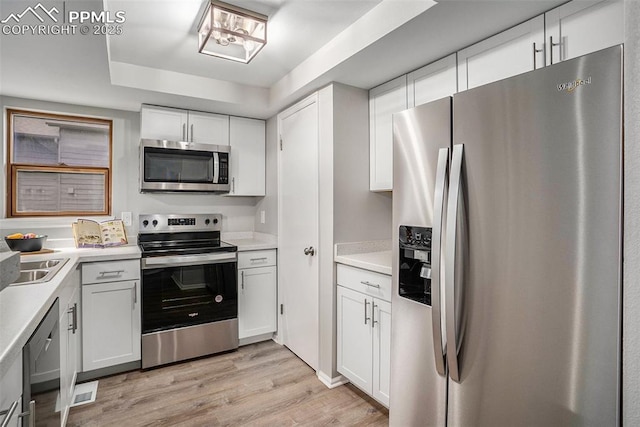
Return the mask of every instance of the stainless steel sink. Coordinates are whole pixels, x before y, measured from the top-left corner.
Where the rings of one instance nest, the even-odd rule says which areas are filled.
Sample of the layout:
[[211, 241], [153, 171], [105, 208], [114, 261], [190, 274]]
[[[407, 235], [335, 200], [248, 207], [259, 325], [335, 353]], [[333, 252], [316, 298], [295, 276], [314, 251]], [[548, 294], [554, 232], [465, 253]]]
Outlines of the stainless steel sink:
[[20, 263], [21, 271], [17, 280], [10, 285], [25, 285], [30, 284], [45, 283], [50, 281], [64, 265], [69, 259], [51, 259], [53, 260], [41, 261], [29, 261]]
[[65, 260], [59, 259], [51, 259], [53, 260], [41, 261], [37, 261], [21, 262], [20, 266], [22, 271], [27, 270], [49, 269], [56, 266], [61, 262]]
[[19, 278], [13, 283], [17, 283], [30, 282], [40, 280], [47, 276], [51, 272], [48, 270], [25, 270], [27, 271], [21, 271]]

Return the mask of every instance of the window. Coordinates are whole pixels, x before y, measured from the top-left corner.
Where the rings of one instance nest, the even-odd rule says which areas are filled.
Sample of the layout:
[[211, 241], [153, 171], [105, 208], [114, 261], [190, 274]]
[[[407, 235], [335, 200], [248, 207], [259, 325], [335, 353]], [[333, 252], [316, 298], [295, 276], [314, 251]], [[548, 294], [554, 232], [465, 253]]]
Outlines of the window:
[[111, 214], [111, 167], [112, 121], [100, 119], [50, 114], [8, 109], [7, 113], [8, 137], [8, 160], [7, 217], [44, 216], [106, 215]]

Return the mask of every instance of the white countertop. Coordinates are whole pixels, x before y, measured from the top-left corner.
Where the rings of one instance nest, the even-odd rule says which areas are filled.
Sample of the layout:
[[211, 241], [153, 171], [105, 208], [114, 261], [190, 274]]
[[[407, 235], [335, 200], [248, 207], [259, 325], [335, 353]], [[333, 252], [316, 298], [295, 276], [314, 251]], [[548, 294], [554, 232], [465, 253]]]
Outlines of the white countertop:
[[19, 285], [9, 286], [0, 293], [0, 378], [6, 373], [12, 363], [20, 354], [24, 345], [59, 294], [65, 279], [81, 262], [101, 261], [140, 258], [140, 249], [134, 245], [128, 245], [119, 247], [102, 249], [86, 249], [66, 248], [56, 249], [54, 253], [37, 255], [21, 255], [21, 261], [38, 261], [61, 258], [68, 258], [67, 262], [49, 282], [27, 285]]
[[277, 249], [277, 236], [274, 235], [256, 232], [223, 232], [221, 236], [222, 240], [238, 247], [238, 251], [264, 250], [269, 249]]
[[334, 262], [344, 264], [388, 275], [392, 275], [392, 261], [391, 242], [388, 240], [335, 244]]

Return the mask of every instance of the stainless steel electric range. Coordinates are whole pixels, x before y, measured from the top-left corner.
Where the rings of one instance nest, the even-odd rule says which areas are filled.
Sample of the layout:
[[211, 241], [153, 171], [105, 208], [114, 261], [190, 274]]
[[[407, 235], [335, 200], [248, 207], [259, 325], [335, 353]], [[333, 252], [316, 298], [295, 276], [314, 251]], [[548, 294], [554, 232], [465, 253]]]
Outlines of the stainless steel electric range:
[[138, 243], [142, 252], [142, 369], [238, 348], [237, 297], [237, 247], [220, 240], [222, 214], [144, 214], [139, 216], [139, 228]]

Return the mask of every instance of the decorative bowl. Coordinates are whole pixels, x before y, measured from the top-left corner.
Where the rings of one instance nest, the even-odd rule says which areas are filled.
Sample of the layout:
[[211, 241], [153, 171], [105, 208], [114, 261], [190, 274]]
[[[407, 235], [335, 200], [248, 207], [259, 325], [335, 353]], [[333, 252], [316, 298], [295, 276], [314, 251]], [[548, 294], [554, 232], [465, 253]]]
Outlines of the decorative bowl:
[[11, 239], [5, 237], [5, 241], [9, 247], [12, 251], [29, 252], [33, 252], [41, 250], [47, 238], [47, 235], [40, 235], [35, 237], [29, 238], [23, 238]]

